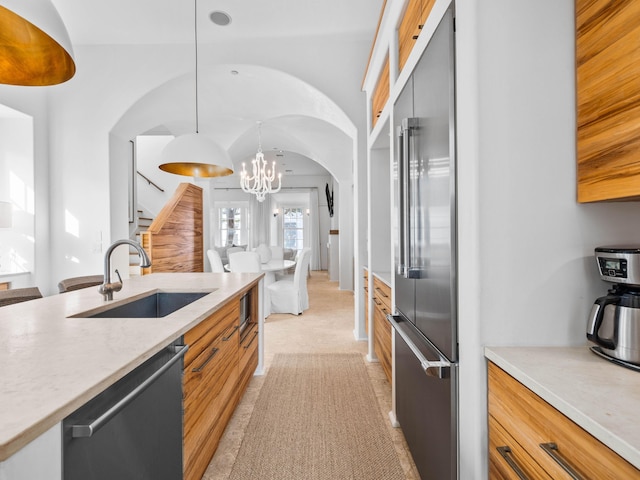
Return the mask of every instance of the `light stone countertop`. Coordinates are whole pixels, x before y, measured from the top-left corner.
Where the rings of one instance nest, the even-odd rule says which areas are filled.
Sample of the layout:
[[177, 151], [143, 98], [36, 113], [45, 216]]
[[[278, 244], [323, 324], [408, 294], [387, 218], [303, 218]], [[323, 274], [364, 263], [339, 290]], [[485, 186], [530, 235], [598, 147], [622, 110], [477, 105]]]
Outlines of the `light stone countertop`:
[[[125, 280], [121, 291], [114, 293], [114, 300], [106, 303], [95, 287], [65, 293], [0, 308], [0, 461], [4, 461], [14, 453], [59, 422], [72, 412], [189, 330], [218, 309], [230, 298], [248, 286], [259, 281], [263, 274], [241, 273], [159, 273]], [[181, 292], [187, 291], [214, 292], [165, 317], [156, 319], [67, 318], [101, 306], [108, 308], [155, 290]]]
[[640, 469], [640, 373], [614, 364], [590, 351], [588, 346], [580, 347], [485, 347], [485, 356], [521, 383], [635, 466]]
[[391, 272], [380, 272], [377, 271], [373, 272], [373, 275], [378, 278], [388, 286], [391, 287], [391, 282], [392, 276]]

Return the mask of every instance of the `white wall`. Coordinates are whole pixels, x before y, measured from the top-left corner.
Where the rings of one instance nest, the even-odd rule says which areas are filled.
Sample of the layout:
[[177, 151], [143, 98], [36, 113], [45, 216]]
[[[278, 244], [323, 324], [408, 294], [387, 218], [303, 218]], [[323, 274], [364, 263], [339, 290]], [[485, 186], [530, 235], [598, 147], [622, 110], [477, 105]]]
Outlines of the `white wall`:
[[[127, 109], [148, 92], [170, 79], [193, 69], [192, 47], [188, 45], [136, 46], [93, 46], [73, 45], [78, 69], [75, 77], [63, 84], [48, 88], [0, 87], [0, 102], [34, 116], [35, 130], [37, 215], [36, 242], [37, 283], [45, 293], [55, 293], [57, 282], [64, 277], [102, 272], [103, 254], [110, 242], [128, 235], [127, 186], [118, 173], [126, 171], [130, 153], [129, 138], [108, 134]], [[267, 39], [259, 42], [249, 41], [202, 50], [212, 63], [241, 63], [263, 65], [290, 73], [313, 85], [338, 103], [358, 129], [365, 129], [364, 96], [359, 89], [371, 42], [368, 36], [336, 38], [307, 38], [293, 41], [287, 38]], [[79, 236], [71, 235], [65, 227], [65, 213], [72, 215], [79, 224]], [[347, 260], [345, 278], [351, 278], [353, 266]], [[109, 165], [111, 152], [116, 152], [116, 165]], [[353, 236], [344, 240], [353, 243]]]
[[576, 203], [574, 64], [574, 1], [546, 0], [535, 2], [513, 2], [509, 0], [458, 0], [457, 11], [459, 214], [460, 289], [459, 296], [461, 478], [479, 478], [487, 472], [486, 368], [482, 348], [486, 345], [584, 345], [587, 316], [595, 297], [605, 294], [607, 286], [597, 276], [592, 251], [598, 244], [637, 242], [640, 234], [640, 210], [637, 203], [621, 203], [581, 205]]

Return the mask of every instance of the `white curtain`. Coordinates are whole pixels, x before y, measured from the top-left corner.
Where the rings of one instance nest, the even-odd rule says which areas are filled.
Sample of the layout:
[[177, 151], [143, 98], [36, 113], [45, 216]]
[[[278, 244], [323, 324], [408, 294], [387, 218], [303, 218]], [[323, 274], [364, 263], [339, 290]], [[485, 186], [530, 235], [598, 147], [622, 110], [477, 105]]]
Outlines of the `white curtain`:
[[263, 243], [270, 246], [270, 226], [271, 200], [269, 195], [267, 195], [263, 202], [258, 202], [256, 196], [252, 194], [250, 201], [250, 215], [251, 219], [250, 226], [250, 236], [249, 248], [254, 248]]
[[309, 217], [310, 221], [310, 237], [311, 257], [310, 266], [311, 270], [321, 270], [321, 259], [320, 254], [321, 250], [320, 241], [320, 224], [319, 226], [320, 219], [318, 205], [318, 190], [314, 188], [310, 190], [309, 197], [309, 203], [310, 213]]

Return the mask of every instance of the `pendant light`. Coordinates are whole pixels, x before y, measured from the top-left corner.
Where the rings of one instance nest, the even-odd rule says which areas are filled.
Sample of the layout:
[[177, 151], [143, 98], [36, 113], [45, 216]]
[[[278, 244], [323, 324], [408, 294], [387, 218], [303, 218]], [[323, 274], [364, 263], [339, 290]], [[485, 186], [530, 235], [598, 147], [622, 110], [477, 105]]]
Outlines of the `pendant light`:
[[197, 0], [194, 0], [195, 60], [195, 119], [196, 129], [195, 133], [178, 136], [166, 145], [161, 154], [163, 163], [158, 167], [164, 171], [175, 174], [194, 177], [215, 177], [233, 174], [233, 167], [231, 159], [225, 150], [208, 137], [199, 133], [198, 86], [198, 41], [197, 18]]
[[0, 0], [0, 83], [21, 86], [48, 86], [62, 83], [72, 78], [76, 70], [71, 43], [63, 22], [56, 9], [50, 0]]
[[241, 173], [240, 180], [241, 187], [244, 192], [255, 194], [259, 202], [263, 202], [265, 198], [266, 194], [279, 192], [281, 188], [281, 181], [282, 173], [278, 174], [278, 185], [276, 189], [273, 189], [272, 184], [275, 179], [275, 171], [276, 161], [273, 162], [271, 169], [267, 169], [267, 164], [262, 151], [260, 130], [261, 122], [258, 122], [258, 150], [255, 157], [252, 161], [251, 175], [246, 171], [244, 162]]

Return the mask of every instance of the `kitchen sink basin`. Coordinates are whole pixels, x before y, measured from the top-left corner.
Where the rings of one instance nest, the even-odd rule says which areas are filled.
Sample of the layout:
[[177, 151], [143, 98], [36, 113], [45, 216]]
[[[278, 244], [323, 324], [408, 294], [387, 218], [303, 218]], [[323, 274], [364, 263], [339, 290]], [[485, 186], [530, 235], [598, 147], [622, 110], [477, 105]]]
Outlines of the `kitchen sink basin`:
[[101, 308], [81, 313], [73, 316], [83, 318], [159, 318], [164, 317], [182, 308], [211, 293], [212, 292], [159, 292], [118, 305], [105, 310]]

